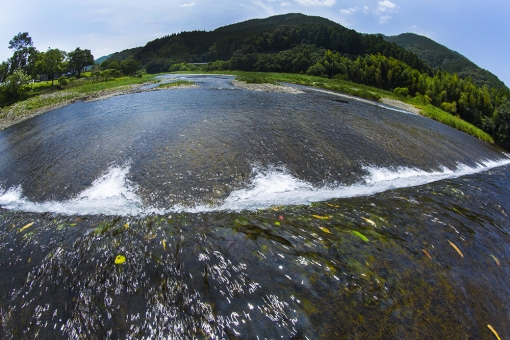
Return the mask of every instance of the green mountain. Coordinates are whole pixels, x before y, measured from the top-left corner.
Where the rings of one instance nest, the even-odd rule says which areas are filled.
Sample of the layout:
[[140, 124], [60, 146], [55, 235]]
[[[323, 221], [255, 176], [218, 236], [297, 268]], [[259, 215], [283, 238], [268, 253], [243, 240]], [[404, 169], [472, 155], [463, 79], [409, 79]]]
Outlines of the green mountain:
[[173, 64], [181, 62], [192, 62], [197, 63], [231, 59], [234, 55], [255, 53], [272, 54], [291, 49], [301, 45], [313, 45], [319, 48], [333, 50], [351, 58], [368, 54], [379, 54], [403, 61], [421, 72], [431, 73], [430, 67], [420, 60], [417, 55], [394, 43], [385, 41], [382, 37], [373, 35], [364, 35], [325, 18], [292, 13], [261, 19], [254, 19], [222, 27], [210, 32], [203, 31], [181, 32], [150, 41], [145, 46], [126, 50], [114, 54], [107, 60], [111, 61], [115, 60], [120, 61], [130, 58], [138, 59], [142, 66], [150, 73], [166, 72]]
[[95, 60], [95, 64], [99, 64], [99, 65], [104, 61], [110, 58], [113, 54], [111, 54], [109, 55], [103, 56]]
[[499, 89], [503, 89], [508, 90], [504, 83], [496, 76], [490, 72], [479, 67], [471, 61], [459, 53], [448, 48], [426, 37], [411, 33], [406, 33], [395, 36], [384, 36], [384, 39], [389, 42], [393, 42], [414, 53], [423, 61], [429, 65], [434, 70], [440, 69], [448, 72], [452, 74], [456, 73], [462, 78], [472, 77], [474, 83], [481, 86], [485, 85]]
[[[294, 49], [299, 46], [308, 45], [321, 49], [335, 51], [349, 58], [354, 59], [359, 56], [380, 54], [403, 62], [420, 72], [432, 75], [439, 69], [452, 73], [456, 73], [462, 78], [471, 77], [474, 83], [481, 86], [486, 85], [497, 89], [508, 90], [504, 83], [491, 73], [479, 67], [460, 54], [425, 37], [410, 33], [389, 37], [381, 35], [362, 34], [325, 18], [294, 13], [259, 19], [254, 19], [221, 27], [211, 31], [199, 31], [183, 32], [162, 37], [149, 42], [144, 46], [125, 50], [113, 54], [106, 59], [106, 64], [115, 60], [120, 62], [130, 58], [137, 59], [148, 73], [167, 72], [172, 65], [179, 63], [203, 63], [221, 60], [232, 60], [233, 57], [246, 56], [241, 64], [237, 64], [236, 69], [249, 69], [241, 65], [247, 65], [257, 58], [249, 58], [254, 54], [273, 54]], [[280, 70], [286, 72], [296, 72], [295, 66], [292, 70]]]

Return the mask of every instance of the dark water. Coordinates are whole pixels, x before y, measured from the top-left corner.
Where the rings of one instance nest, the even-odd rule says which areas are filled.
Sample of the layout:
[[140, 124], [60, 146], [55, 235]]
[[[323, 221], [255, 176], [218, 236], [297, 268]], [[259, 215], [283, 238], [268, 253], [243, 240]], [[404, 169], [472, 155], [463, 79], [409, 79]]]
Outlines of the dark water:
[[304, 94], [263, 93], [232, 88], [229, 77], [194, 77], [200, 88], [141, 93], [90, 103], [77, 103], [30, 120], [0, 132], [0, 338], [247, 338], [436, 339], [495, 338], [487, 326], [492, 325], [503, 339], [510, 334], [509, 229], [510, 194], [508, 157], [496, 148], [423, 117], [362, 102], [338, 103], [334, 95], [303, 88]]

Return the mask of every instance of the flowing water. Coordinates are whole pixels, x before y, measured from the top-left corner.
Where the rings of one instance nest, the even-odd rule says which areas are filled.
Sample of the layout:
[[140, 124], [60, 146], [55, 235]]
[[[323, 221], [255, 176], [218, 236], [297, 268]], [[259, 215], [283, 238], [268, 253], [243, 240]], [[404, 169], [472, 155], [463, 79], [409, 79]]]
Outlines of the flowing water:
[[303, 94], [257, 92], [233, 87], [229, 76], [181, 76], [198, 83], [198, 88], [146, 92], [87, 103], [81, 102], [41, 115], [0, 132], [0, 338], [134, 338], [353, 339], [494, 338], [490, 325], [503, 337], [510, 336], [510, 244], [508, 214], [510, 210], [510, 158], [503, 151], [429, 119], [383, 105], [348, 99], [340, 103], [337, 95], [296, 86]]

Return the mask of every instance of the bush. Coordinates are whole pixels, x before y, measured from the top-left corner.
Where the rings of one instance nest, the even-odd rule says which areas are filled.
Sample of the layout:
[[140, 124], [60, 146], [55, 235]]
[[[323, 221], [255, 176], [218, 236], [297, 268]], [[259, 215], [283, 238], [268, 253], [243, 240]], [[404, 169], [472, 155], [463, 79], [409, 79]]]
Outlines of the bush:
[[395, 95], [403, 97], [407, 97], [409, 94], [409, 89], [407, 88], [402, 87], [398, 87], [393, 90], [393, 91]]
[[308, 68], [307, 72], [306, 73], [310, 75], [318, 76], [322, 76], [325, 77], [326, 72], [326, 68], [319, 62], [316, 63], [316, 64]]
[[195, 71], [197, 68], [197, 66], [191, 64], [185, 63], [178, 63], [173, 65], [169, 68], [170, 73], [171, 72], [186, 71]]
[[66, 86], [68, 84], [68, 80], [67, 77], [63, 76], [62, 76], [58, 78], [59, 85], [62, 87]]
[[147, 72], [145, 69], [140, 69], [142, 70], [138, 70], [134, 76], [138, 78], [141, 78], [148, 73]]
[[457, 112], [457, 103], [454, 101], [450, 102], [452, 103], [444, 102], [441, 105], [441, 107], [442, 109], [447, 112], [454, 114]]

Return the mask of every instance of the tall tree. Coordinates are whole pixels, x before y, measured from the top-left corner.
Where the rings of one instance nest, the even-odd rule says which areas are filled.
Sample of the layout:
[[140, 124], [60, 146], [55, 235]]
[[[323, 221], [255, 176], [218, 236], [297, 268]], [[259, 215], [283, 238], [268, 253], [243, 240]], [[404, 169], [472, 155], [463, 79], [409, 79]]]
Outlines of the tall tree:
[[122, 72], [123, 70], [124, 74], [129, 75], [131, 76], [135, 74], [138, 69], [139, 69], [141, 65], [139, 61], [133, 58], [131, 58], [124, 60], [121, 64]]
[[51, 78], [53, 86], [55, 76], [57, 76], [65, 70], [67, 65], [65, 64], [66, 54], [63, 50], [49, 48], [42, 56], [37, 63], [37, 67], [40, 72], [47, 75], [49, 80]]
[[86, 49], [83, 50], [78, 47], [73, 51], [68, 53], [69, 61], [69, 67], [74, 71], [78, 73], [78, 79], [81, 75], [81, 73], [85, 67], [94, 64], [94, 58], [90, 50]]
[[0, 83], [3, 83], [9, 74], [9, 64], [5, 61], [0, 64]]
[[9, 49], [19, 50], [30, 47], [33, 47], [33, 43], [32, 39], [28, 34], [28, 32], [21, 33], [21, 32], [14, 37], [9, 42]]
[[9, 74], [13, 74], [14, 71], [20, 68], [28, 74], [35, 78], [35, 65], [39, 52], [33, 46], [33, 42], [27, 31], [23, 33], [19, 32], [15, 37], [9, 41], [9, 48], [14, 50], [13, 56], [9, 60]]

